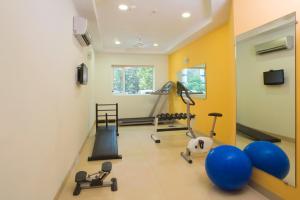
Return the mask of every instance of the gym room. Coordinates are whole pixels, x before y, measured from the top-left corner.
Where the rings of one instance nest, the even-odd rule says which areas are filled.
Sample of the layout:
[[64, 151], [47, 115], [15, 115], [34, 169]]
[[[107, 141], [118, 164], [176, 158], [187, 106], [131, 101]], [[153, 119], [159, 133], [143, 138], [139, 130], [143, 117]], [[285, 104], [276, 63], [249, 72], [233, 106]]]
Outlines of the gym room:
[[7, 200], [141, 200], [171, 200], [175, 199], [204, 200], [238, 199], [249, 200], [281, 199], [295, 200], [300, 198], [299, 135], [300, 114], [299, 97], [300, 70], [297, 69], [300, 53], [297, 49], [300, 45], [299, 29], [300, 1], [294, 0], [83, 0], [19, 0], [21, 1], [2, 1], [0, 16], [2, 37], [0, 50], [1, 70], [0, 162], [1, 170], [0, 199]]

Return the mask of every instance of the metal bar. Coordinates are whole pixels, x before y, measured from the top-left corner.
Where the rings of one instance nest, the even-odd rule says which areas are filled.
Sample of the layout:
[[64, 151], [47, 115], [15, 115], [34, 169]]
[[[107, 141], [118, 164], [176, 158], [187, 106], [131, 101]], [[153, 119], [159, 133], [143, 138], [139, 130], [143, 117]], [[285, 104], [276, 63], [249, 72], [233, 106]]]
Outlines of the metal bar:
[[108, 117], [107, 113], [105, 113], [105, 117], [106, 121], [105, 119], [106, 125], [106, 129], [108, 126]]
[[192, 164], [192, 159], [190, 158], [191, 152], [187, 149], [186, 148], [186, 152], [181, 152], [181, 156], [190, 164]]
[[214, 116], [212, 128], [210, 132], [210, 137], [213, 138], [211, 137], [215, 136], [215, 132], [214, 131], [216, 123], [216, 121], [217, 117], [215, 116]]
[[116, 103], [116, 127], [117, 137], [119, 135], [118, 128], [119, 125], [118, 122], [119, 124], [118, 120], [119, 122], [118, 113], [118, 103]]
[[158, 105], [162, 95], [159, 95], [153, 107], [152, 108], [152, 109], [148, 117], [153, 117], [155, 111]]
[[124, 65], [120, 64], [122, 65], [112, 65], [112, 67], [116, 68], [120, 68], [125, 67], [132, 68], [145, 67], [149, 67], [153, 68], [155, 66], [151, 65], [135, 65], [137, 64], [129, 65]]
[[98, 108], [97, 110], [98, 104], [96, 104], [96, 129], [98, 126]]
[[154, 131], [157, 132], [159, 119], [157, 118], [159, 117], [155, 117], [155, 122], [154, 120], [155, 124], [154, 122], [155, 128], [154, 126]]
[[117, 111], [114, 109], [105, 109], [103, 110], [97, 110], [100, 111]]
[[163, 110], [164, 109], [168, 99], [168, 95], [164, 95], [163, 97], [162, 95], [163, 101], [157, 113], [158, 114], [160, 114]]
[[154, 134], [151, 134], [151, 139], [156, 143], [160, 143], [160, 139]]
[[[108, 119], [108, 122], [111, 123], [115, 123], [115, 119]], [[100, 120], [102, 119], [98, 120], [99, 123], [105, 123], [105, 120]]]
[[188, 127], [181, 127], [179, 128], [170, 128], [156, 129], [156, 132], [162, 132], [171, 131], [184, 130], [188, 130]]
[[114, 106], [116, 104], [97, 104], [100, 106]]
[[191, 101], [190, 103], [189, 98], [186, 103], [187, 107], [187, 126], [189, 131], [193, 138], [196, 138], [196, 136], [192, 129], [191, 124], [191, 118], [190, 105]]

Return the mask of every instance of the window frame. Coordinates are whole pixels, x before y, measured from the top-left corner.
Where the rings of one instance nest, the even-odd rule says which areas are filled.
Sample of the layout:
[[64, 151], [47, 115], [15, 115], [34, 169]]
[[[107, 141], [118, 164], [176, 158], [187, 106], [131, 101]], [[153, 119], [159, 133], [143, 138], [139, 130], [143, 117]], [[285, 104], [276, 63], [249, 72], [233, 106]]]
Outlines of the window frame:
[[196, 98], [202, 99], [206, 99], [207, 97], [207, 79], [206, 64], [199, 64], [201, 65], [197, 65], [189, 67], [185, 67], [180, 70], [177, 74], [177, 80], [182, 82], [182, 74], [183, 70], [190, 69], [204, 69], [205, 73], [204, 78], [205, 76], [205, 83], [202, 85], [205, 85], [205, 92], [204, 94], [192, 92], [190, 92], [190, 95]]
[[[128, 68], [141, 68], [143, 67], [152, 68], [152, 75], [153, 79], [152, 88], [152, 93], [155, 89], [155, 66], [153, 65], [138, 65], [134, 64], [136, 65], [112, 65], [113, 70], [112, 77], [113, 75], [112, 82], [112, 94], [116, 96], [147, 96], [152, 94], [128, 94], [125, 92], [126, 86], [125, 69]], [[114, 94], [114, 70], [115, 68], [119, 68], [122, 69], [122, 88], [123, 89], [121, 93], [116, 94], [115, 92]]]

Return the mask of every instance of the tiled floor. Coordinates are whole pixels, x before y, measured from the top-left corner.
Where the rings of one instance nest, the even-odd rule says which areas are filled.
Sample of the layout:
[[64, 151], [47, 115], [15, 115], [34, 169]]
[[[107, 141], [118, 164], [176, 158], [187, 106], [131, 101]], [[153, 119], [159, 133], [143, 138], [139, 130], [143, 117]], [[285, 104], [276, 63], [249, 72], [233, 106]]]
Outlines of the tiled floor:
[[[289, 174], [285, 177], [284, 182], [285, 182], [292, 186], [295, 186], [295, 149], [295, 142], [293, 142], [282, 139], [283, 140], [279, 143], [274, 143], [277, 145], [281, 148], [282, 148], [289, 158], [290, 164], [290, 169]], [[244, 149], [249, 143], [253, 142], [253, 141], [239, 134], [237, 134], [237, 139], [236, 144], [238, 148]]]
[[105, 188], [85, 190], [77, 197], [72, 196], [74, 185], [74, 175], [77, 170], [85, 170], [91, 173], [100, 169], [101, 162], [87, 162], [87, 158], [90, 154], [93, 142], [93, 136], [90, 137], [84, 147], [77, 164], [68, 178], [64, 187], [58, 198], [60, 200], [78, 199], [91, 200], [101, 199], [102, 200], [178, 200], [182, 199], [195, 200], [214, 200], [233, 199], [254, 200], [266, 199], [264, 196], [247, 186], [241, 191], [232, 193], [221, 191], [212, 184], [205, 173], [204, 163], [205, 155], [194, 157], [194, 163], [191, 165], [185, 162], [179, 154], [185, 147], [188, 140], [184, 133], [167, 132], [161, 134], [161, 144], [155, 144], [150, 138], [150, 134], [153, 133], [153, 127], [148, 126], [130, 127], [120, 128], [119, 144], [120, 152], [123, 156], [123, 160], [113, 160], [113, 167], [112, 174], [107, 178], [116, 177], [118, 180], [119, 191], [111, 193], [110, 188]]

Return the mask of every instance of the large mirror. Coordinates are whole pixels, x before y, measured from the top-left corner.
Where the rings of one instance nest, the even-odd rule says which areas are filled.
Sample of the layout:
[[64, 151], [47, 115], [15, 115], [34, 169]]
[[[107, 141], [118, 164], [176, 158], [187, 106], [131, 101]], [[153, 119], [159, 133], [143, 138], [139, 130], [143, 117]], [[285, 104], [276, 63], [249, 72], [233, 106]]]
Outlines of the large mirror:
[[295, 177], [295, 139], [296, 135], [295, 112], [295, 49], [296, 33], [295, 35], [296, 18], [295, 13], [293, 13], [237, 36], [236, 41], [237, 95], [237, 139], [236, 144], [239, 148], [243, 149], [247, 148], [252, 156], [255, 167], [268, 173], [282, 180], [292, 186], [296, 186]]

